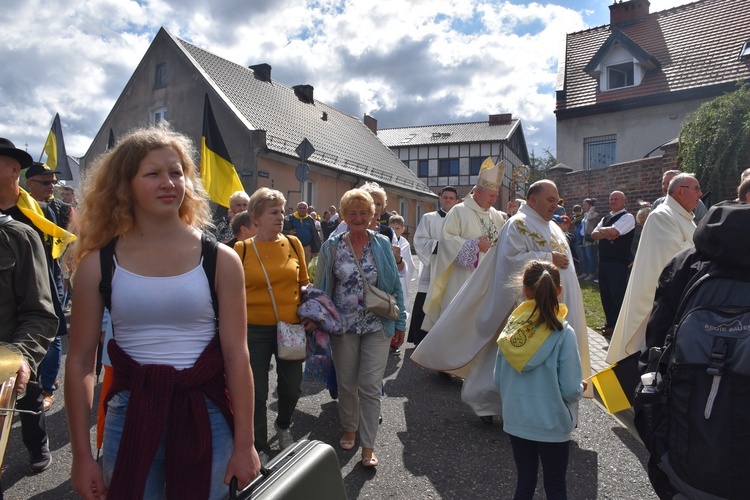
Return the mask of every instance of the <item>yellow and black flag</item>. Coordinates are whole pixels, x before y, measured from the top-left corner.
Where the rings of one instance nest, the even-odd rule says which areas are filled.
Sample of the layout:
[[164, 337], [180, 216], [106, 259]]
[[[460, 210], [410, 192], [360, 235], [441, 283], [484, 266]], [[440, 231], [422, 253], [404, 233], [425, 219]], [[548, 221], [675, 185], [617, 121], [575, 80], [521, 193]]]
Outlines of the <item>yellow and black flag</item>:
[[638, 368], [638, 361], [641, 354], [639, 351], [619, 361], [592, 376], [591, 380], [596, 388], [605, 406], [610, 413], [616, 413], [631, 407], [637, 386], [640, 380]]
[[56, 113], [52, 126], [44, 146], [44, 151], [47, 155], [46, 165], [52, 170], [57, 172], [56, 175], [58, 180], [73, 180], [73, 179], [64, 143], [59, 113]]
[[201, 166], [200, 170], [201, 178], [211, 200], [221, 206], [229, 208], [229, 198], [235, 191], [243, 191], [244, 188], [232, 163], [225, 145], [219, 132], [213, 113], [207, 93], [205, 97], [203, 128], [201, 147]]

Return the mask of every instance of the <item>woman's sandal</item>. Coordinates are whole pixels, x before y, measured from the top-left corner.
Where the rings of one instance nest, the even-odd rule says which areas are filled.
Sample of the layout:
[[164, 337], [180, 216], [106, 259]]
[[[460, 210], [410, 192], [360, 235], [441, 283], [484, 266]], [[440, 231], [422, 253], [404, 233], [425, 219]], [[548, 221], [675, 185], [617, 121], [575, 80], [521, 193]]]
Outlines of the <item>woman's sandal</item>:
[[355, 439], [347, 440], [342, 436], [340, 440], [340, 445], [341, 449], [348, 451], [352, 450], [354, 448], [355, 444]]
[[371, 457], [367, 458], [362, 457], [362, 465], [366, 468], [374, 468], [378, 466], [379, 462], [376, 456], [373, 454]]

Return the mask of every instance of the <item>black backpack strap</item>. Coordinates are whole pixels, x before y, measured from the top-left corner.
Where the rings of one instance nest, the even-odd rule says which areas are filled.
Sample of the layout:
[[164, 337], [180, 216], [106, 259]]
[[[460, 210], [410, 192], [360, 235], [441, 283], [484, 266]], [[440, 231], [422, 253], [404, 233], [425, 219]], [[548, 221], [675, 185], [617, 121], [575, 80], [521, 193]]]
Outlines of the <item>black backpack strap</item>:
[[115, 270], [114, 256], [115, 254], [114, 250], [117, 242], [117, 237], [116, 237], [99, 250], [100, 256], [101, 277], [99, 285], [99, 290], [102, 296], [106, 308], [111, 311], [111, 296], [112, 288], [111, 284], [113, 274]]
[[202, 238], [202, 265], [208, 280], [212, 303], [217, 321], [219, 316], [219, 311], [218, 298], [215, 287], [216, 271], [216, 264], [219, 244], [215, 237], [203, 231]]
[[698, 273], [690, 279], [685, 287], [685, 290], [682, 296], [675, 316], [675, 320], [673, 325], [673, 329], [677, 328], [683, 317], [688, 303], [699, 286], [705, 282], [716, 277], [715, 264], [711, 261], [705, 271]]

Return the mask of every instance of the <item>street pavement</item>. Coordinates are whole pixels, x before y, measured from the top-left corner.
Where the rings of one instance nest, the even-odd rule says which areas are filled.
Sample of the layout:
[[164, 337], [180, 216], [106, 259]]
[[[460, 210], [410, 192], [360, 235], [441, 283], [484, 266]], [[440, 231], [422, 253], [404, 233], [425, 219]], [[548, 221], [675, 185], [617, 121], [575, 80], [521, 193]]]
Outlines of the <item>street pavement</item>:
[[[516, 474], [509, 440], [498, 418], [492, 426], [484, 425], [460, 399], [461, 380], [446, 382], [435, 373], [424, 369], [409, 361], [414, 345], [405, 344], [398, 355], [390, 355], [385, 376], [385, 394], [382, 405], [383, 421], [377, 438], [376, 453], [381, 463], [374, 472], [360, 466], [360, 450], [342, 451], [337, 444], [341, 433], [338, 423], [337, 405], [322, 383], [305, 381], [293, 421], [292, 432], [296, 439], [315, 439], [333, 445], [337, 452], [349, 499], [509, 499], [513, 496]], [[628, 419], [615, 419], [605, 411], [598, 401], [586, 399], [580, 403], [579, 426], [572, 437], [568, 476], [569, 499], [656, 499], [644, 469], [649, 456], [642, 444], [628, 429]], [[37, 475], [31, 475], [28, 467], [28, 455], [22, 443], [18, 419], [14, 423], [3, 470], [2, 483], [6, 499], [58, 499], [77, 498], [70, 488], [69, 476], [71, 457], [62, 395], [64, 386], [46, 417], [54, 461], [49, 470]], [[592, 364], [595, 372], [603, 367], [607, 342], [598, 334], [589, 329]], [[276, 417], [276, 393], [269, 400], [269, 423]], [[540, 470], [540, 480], [535, 498], [544, 499]], [[95, 419], [91, 417], [92, 448], [94, 443]], [[277, 454], [278, 443], [274, 436], [271, 446]], [[64, 354], [67, 350], [67, 337], [63, 342]]]

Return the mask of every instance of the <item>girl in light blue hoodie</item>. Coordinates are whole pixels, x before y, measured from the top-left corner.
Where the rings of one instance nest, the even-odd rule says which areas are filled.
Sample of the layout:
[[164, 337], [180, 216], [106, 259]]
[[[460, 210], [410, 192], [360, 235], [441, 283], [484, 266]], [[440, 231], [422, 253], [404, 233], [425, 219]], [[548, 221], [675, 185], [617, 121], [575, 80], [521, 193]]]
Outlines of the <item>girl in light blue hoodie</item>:
[[562, 292], [559, 270], [550, 262], [533, 261], [525, 268], [522, 279], [523, 290], [526, 300], [513, 311], [497, 341], [499, 346], [494, 377], [502, 398], [504, 429], [510, 436], [518, 477], [513, 500], [532, 499], [536, 488], [539, 459], [544, 471], [544, 487], [548, 499], [567, 499], [566, 476], [569, 452], [569, 440], [577, 422], [577, 405], [587, 384], [583, 379], [575, 332], [564, 319], [568, 308], [557, 300]]

